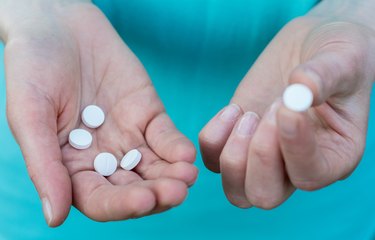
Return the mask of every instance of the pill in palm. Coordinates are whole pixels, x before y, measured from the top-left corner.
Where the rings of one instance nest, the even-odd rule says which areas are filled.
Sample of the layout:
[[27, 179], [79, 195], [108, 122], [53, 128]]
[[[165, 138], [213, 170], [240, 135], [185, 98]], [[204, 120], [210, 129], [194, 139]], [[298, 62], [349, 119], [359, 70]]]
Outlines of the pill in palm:
[[134, 149], [130, 151], [122, 158], [120, 165], [123, 169], [131, 171], [129, 170], [131, 170], [135, 168], [139, 163], [141, 161], [142, 155], [137, 149]]
[[313, 94], [311, 90], [305, 85], [301, 84], [293, 84], [289, 86], [288, 86], [284, 92], [283, 97], [283, 101], [285, 106], [289, 109], [296, 112], [302, 112], [308, 110], [311, 106], [313, 102]]
[[69, 142], [71, 146], [77, 149], [84, 150], [82, 149], [86, 149], [90, 147], [92, 143], [92, 135], [87, 131], [83, 129], [76, 129], [72, 131], [71, 131], [69, 135]]
[[118, 163], [116, 158], [113, 154], [105, 152], [104, 152], [97, 155], [94, 161], [94, 170], [103, 176], [107, 176], [106, 177], [111, 175], [116, 171]]
[[97, 128], [103, 124], [105, 119], [105, 115], [102, 109], [99, 107], [95, 105], [88, 105], [83, 111], [81, 116], [82, 120], [82, 121], [87, 127], [92, 128]]

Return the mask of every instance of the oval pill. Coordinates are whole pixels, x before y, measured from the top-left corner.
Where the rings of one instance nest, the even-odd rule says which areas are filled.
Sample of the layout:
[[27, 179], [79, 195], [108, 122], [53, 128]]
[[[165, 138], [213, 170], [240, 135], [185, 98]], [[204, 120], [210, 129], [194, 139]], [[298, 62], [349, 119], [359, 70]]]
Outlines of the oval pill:
[[102, 109], [99, 107], [95, 105], [88, 105], [83, 111], [81, 116], [82, 120], [82, 121], [87, 127], [92, 128], [97, 128], [101, 126], [104, 122], [105, 118], [105, 115]]
[[129, 170], [131, 170], [135, 168], [139, 163], [141, 161], [142, 155], [137, 149], [134, 149], [130, 151], [122, 158], [120, 165], [123, 169], [131, 171]]
[[83, 129], [74, 129], [76, 130], [71, 131], [69, 135], [69, 142], [71, 146], [77, 149], [81, 150], [89, 148], [91, 146], [93, 138], [92, 137], [91, 133]]
[[288, 86], [284, 92], [283, 97], [283, 102], [286, 107], [291, 110], [297, 112], [302, 112], [307, 110], [312, 106], [313, 100], [313, 94], [311, 90], [305, 85], [301, 84], [293, 84], [289, 86]]
[[112, 154], [107, 152], [104, 152], [97, 155], [94, 161], [94, 170], [103, 176], [107, 177], [111, 175], [116, 171], [117, 167], [117, 161], [116, 157]]

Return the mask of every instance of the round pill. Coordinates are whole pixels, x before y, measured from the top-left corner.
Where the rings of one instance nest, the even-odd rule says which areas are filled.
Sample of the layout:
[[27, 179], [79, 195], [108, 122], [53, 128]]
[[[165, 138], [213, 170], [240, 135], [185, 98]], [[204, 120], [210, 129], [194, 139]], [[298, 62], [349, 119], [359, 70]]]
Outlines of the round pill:
[[82, 121], [87, 127], [92, 128], [97, 128], [103, 124], [105, 119], [105, 115], [102, 109], [95, 105], [92, 105], [88, 106], [83, 110], [81, 118], [82, 118]]
[[142, 155], [137, 149], [134, 149], [130, 151], [122, 158], [120, 165], [123, 169], [131, 171], [129, 170], [131, 170], [135, 168], [139, 163], [141, 161]]
[[116, 158], [113, 154], [105, 152], [104, 152], [97, 155], [94, 161], [94, 170], [103, 176], [107, 176], [106, 177], [111, 175], [115, 172], [117, 168], [117, 163], [118, 165]]
[[311, 90], [306, 86], [302, 84], [295, 84], [288, 86], [284, 92], [283, 97], [283, 101], [285, 106], [289, 109], [296, 112], [302, 112], [308, 110], [311, 106], [313, 102], [313, 94]]
[[72, 131], [71, 131], [69, 135], [69, 142], [71, 146], [77, 149], [81, 149], [80, 150], [86, 149], [90, 147], [92, 143], [92, 135], [87, 131], [83, 129], [76, 129]]

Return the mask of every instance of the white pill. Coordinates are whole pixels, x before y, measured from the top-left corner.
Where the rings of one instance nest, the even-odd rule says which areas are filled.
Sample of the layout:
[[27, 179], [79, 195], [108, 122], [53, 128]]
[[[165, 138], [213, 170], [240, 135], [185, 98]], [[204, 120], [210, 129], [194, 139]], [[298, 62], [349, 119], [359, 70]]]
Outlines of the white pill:
[[69, 135], [69, 142], [71, 146], [77, 149], [79, 149], [81, 150], [89, 148], [91, 146], [92, 142], [93, 139], [91, 133], [83, 129], [76, 129], [72, 131], [71, 131]]
[[135, 168], [139, 163], [141, 161], [142, 155], [137, 149], [134, 149], [130, 151], [122, 158], [120, 165], [123, 169], [131, 171], [129, 170], [131, 170]]
[[302, 112], [308, 110], [311, 106], [313, 102], [313, 94], [311, 90], [306, 86], [302, 84], [295, 84], [288, 86], [284, 92], [283, 97], [283, 101], [285, 106], [289, 109], [296, 112]]
[[112, 154], [110, 153], [104, 152], [97, 155], [94, 161], [94, 170], [103, 176], [107, 176], [106, 177], [111, 175], [116, 171], [117, 167], [117, 161], [116, 157]]
[[99, 107], [95, 105], [89, 105], [83, 110], [81, 118], [82, 118], [82, 121], [87, 127], [92, 128], [97, 128], [103, 124], [105, 119], [105, 115], [102, 109]]

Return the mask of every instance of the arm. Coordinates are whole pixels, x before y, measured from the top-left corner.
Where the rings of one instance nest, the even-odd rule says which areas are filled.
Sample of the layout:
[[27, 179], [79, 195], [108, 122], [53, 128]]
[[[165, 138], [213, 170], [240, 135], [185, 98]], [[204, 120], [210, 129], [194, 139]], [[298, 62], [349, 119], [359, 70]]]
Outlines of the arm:
[[[195, 157], [194, 145], [178, 131], [167, 114], [143, 66], [118, 35], [101, 11], [88, 1], [12, 0], [0, 0], [0, 15], [1, 37], [6, 42], [5, 52], [7, 111], [8, 122], [23, 154], [29, 174], [40, 196], [48, 225], [53, 227], [62, 224], [67, 216], [72, 204], [89, 218], [99, 221], [121, 220], [144, 216], [166, 210], [181, 203], [187, 194], [187, 188], [195, 182], [197, 171], [193, 164]], [[69, 132], [76, 128], [85, 128], [80, 119], [80, 114], [85, 107], [91, 104], [99, 105], [105, 111], [107, 121], [99, 128], [91, 131], [94, 137], [94, 144], [88, 149], [79, 151], [69, 146], [68, 139]], [[125, 153], [136, 147], [143, 155], [142, 161], [133, 171], [117, 170], [112, 176], [105, 178], [94, 171], [94, 159], [100, 152], [111, 152], [119, 161]]]
[[355, 23], [361, 24], [375, 30], [375, 21], [373, 17], [373, 13], [375, 9], [375, 2], [370, 0], [361, 0], [357, 1], [353, 0], [324, 0], [308, 13], [308, 15], [325, 18], [339, 19], [343, 21], [347, 21]]
[[[274, 38], [256, 61], [238, 87], [231, 101], [236, 107], [225, 108], [226, 116], [224, 120], [220, 111], [200, 132], [200, 146], [206, 166], [211, 170], [222, 174], [223, 187], [228, 198], [235, 206], [248, 207], [254, 206], [267, 209], [274, 208], [282, 203], [297, 189], [313, 191], [324, 187], [350, 175], [361, 159], [365, 148], [370, 94], [375, 75], [375, 24], [372, 16], [375, 9], [375, 2], [370, 0], [357, 1], [353, 0], [324, 0], [307, 14], [288, 23]], [[313, 107], [306, 112], [294, 112], [288, 109], [278, 100], [287, 86], [296, 83], [301, 83], [308, 86], [313, 92], [314, 98]]]

